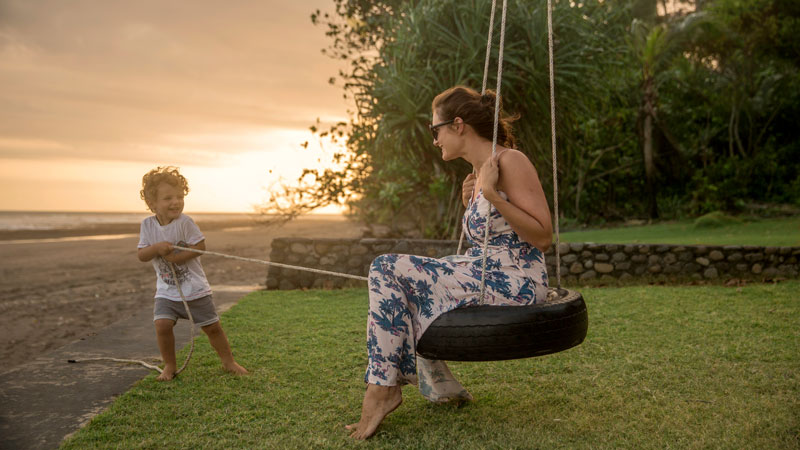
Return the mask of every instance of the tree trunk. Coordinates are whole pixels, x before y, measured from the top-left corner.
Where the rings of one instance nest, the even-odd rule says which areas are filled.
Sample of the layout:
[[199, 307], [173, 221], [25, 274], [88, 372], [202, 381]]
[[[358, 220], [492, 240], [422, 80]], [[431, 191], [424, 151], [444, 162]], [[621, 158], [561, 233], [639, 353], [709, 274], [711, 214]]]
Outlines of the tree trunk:
[[643, 155], [645, 168], [646, 182], [646, 188], [648, 199], [649, 218], [654, 219], [658, 218], [658, 212], [654, 184], [654, 174], [655, 170], [654, 166], [653, 149], [653, 117], [649, 112], [650, 108], [646, 108], [643, 127]]

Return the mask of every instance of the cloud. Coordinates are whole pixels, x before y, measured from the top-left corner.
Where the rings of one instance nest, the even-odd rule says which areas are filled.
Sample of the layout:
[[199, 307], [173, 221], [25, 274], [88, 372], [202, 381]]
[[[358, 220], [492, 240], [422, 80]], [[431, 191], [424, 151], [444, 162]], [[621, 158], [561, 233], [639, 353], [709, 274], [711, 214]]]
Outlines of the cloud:
[[[343, 119], [346, 107], [337, 88], [329, 86], [326, 80], [337, 73], [340, 64], [319, 53], [329, 43], [322, 28], [311, 25], [308, 15], [317, 8], [330, 8], [330, 0], [294, 2], [263, 0], [221, 2], [214, 0], [143, 0], [132, 2], [101, 0], [0, 0], [0, 129], [0, 158], [90, 158], [129, 160], [153, 160], [173, 151], [180, 160], [187, 157], [213, 164], [217, 153], [253, 152], [253, 146], [234, 136], [266, 129], [304, 129], [320, 116]], [[215, 136], [204, 142], [197, 140], [202, 136]], [[195, 136], [182, 141], [175, 136]]]

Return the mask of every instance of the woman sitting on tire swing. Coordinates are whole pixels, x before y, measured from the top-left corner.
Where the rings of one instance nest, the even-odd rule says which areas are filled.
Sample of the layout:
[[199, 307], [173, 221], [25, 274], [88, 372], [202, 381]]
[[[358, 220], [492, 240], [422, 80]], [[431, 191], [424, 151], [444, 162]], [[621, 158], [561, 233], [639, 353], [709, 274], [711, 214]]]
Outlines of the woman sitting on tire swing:
[[468, 175], [463, 183], [463, 201], [466, 208], [463, 224], [472, 246], [465, 255], [455, 255], [439, 258], [393, 254], [381, 255], [373, 261], [369, 274], [369, 310], [367, 328], [368, 365], [365, 377], [367, 385], [360, 422], [346, 426], [354, 438], [365, 439], [373, 435], [382, 420], [402, 403], [401, 385], [417, 383], [423, 396], [434, 402], [463, 401], [473, 399], [453, 376], [444, 361], [424, 359], [416, 354], [416, 344], [430, 324], [440, 315], [454, 309], [478, 304], [480, 298], [485, 227], [490, 226], [486, 260], [484, 305], [529, 305], [543, 302], [547, 299], [548, 281], [543, 253], [551, 246], [552, 230], [550, 210], [535, 168], [525, 154], [515, 150], [510, 117], [499, 117], [496, 156], [492, 158], [496, 95], [490, 90], [484, 96], [468, 87], [456, 86], [436, 96], [432, 104], [432, 124], [433, 144], [441, 149], [443, 161], [465, 158], [478, 172], [478, 176]]

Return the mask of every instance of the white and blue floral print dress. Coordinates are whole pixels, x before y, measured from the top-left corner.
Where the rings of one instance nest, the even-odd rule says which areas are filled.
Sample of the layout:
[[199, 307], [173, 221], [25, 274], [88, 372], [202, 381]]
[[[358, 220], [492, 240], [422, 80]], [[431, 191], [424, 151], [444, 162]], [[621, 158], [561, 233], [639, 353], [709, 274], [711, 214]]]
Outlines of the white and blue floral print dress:
[[465, 254], [435, 258], [398, 254], [383, 254], [373, 261], [369, 274], [369, 309], [367, 332], [368, 365], [365, 377], [366, 383], [389, 386], [417, 383], [422, 394], [431, 401], [440, 402], [462, 399], [472, 399], [470, 395], [455, 379], [443, 361], [429, 360], [415, 354], [416, 345], [428, 326], [440, 315], [453, 309], [479, 304], [482, 263], [482, 249], [487, 217], [490, 228], [486, 266], [486, 284], [484, 304], [497, 305], [528, 305], [544, 301], [547, 295], [547, 272], [542, 252], [520, 238], [501, 215], [480, 192], [467, 208], [462, 222], [472, 246]]

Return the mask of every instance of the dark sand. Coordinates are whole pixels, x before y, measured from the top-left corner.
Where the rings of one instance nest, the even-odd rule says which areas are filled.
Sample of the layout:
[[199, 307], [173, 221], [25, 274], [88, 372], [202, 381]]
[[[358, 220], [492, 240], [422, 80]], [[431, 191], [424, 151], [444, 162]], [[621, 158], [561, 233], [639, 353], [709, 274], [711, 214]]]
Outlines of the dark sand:
[[[111, 224], [89, 229], [75, 230], [0, 232], [0, 358], [6, 361], [0, 372], [4, 372], [42, 354], [93, 333], [114, 322], [126, 318], [152, 304], [155, 287], [155, 273], [150, 263], [142, 263], [137, 259], [138, 225]], [[269, 261], [270, 244], [273, 237], [359, 237], [362, 227], [341, 217], [320, 215], [301, 218], [280, 227], [266, 227], [248, 222], [197, 222], [206, 237], [206, 250]], [[212, 256], [203, 256], [202, 262], [213, 291], [233, 291], [245, 294], [253, 290], [264, 289], [268, 267], [261, 264], [243, 262]], [[8, 243], [13, 240], [45, 239], [95, 235], [121, 235], [129, 236], [114, 239]]]

